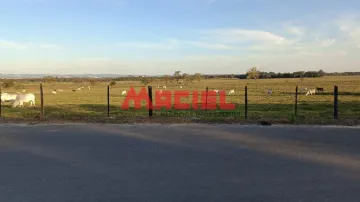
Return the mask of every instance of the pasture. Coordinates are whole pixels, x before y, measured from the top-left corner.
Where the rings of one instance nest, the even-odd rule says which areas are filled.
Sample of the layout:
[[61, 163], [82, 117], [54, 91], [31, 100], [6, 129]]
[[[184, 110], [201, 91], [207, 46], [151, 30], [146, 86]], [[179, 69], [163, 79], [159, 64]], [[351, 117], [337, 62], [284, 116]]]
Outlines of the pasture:
[[[209, 91], [216, 90], [234, 90], [234, 94], [227, 95], [227, 102], [236, 103], [236, 116], [226, 117], [198, 115], [197, 120], [214, 121], [230, 121], [239, 122], [244, 121], [244, 105], [245, 101], [244, 92], [244, 87], [248, 85], [248, 121], [256, 121], [263, 119], [286, 123], [293, 122], [294, 107], [295, 99], [295, 87], [313, 89], [317, 87], [324, 88], [324, 92], [318, 92], [314, 95], [305, 96], [305, 93], [299, 93], [298, 100], [298, 113], [295, 122], [302, 123], [314, 123], [321, 124], [343, 122], [355, 123], [360, 120], [360, 76], [340, 76], [338, 77], [306, 78], [302, 81], [298, 79], [266, 79], [252, 80], [230, 79], [216, 79], [196, 81], [186, 84], [166, 83], [160, 80], [150, 83], [154, 90], [165, 90], [161, 87], [166, 86], [166, 90], [204, 91], [208, 87]], [[108, 82], [99, 83], [88, 89], [89, 84], [85, 82], [81, 84], [67, 83], [43, 83], [45, 114], [46, 120], [74, 121], [90, 121], [94, 122], [107, 120], [107, 88]], [[119, 109], [125, 98], [122, 92], [127, 91], [133, 85], [138, 92], [144, 85], [139, 82], [131, 81], [118, 81], [110, 90], [110, 116], [115, 118], [107, 121], [114, 122], [130, 122], [138, 118], [146, 119], [148, 113], [146, 109], [139, 111], [126, 111]], [[40, 92], [39, 83], [23, 83], [26, 93], [34, 93], [36, 97], [36, 107], [11, 108], [10, 104], [2, 104], [2, 118], [17, 120], [37, 120], [40, 113]], [[333, 93], [334, 85], [339, 86], [339, 120], [335, 122], [333, 118], [333, 106], [334, 98]], [[167, 117], [161, 116], [161, 111], [155, 110], [153, 120], [191, 121], [193, 117]], [[2, 92], [17, 92], [12, 89], [2, 89]], [[182, 100], [184, 102], [191, 102], [191, 98]], [[54, 94], [53, 89], [62, 89]], [[270, 96], [268, 93], [270, 88], [272, 92]], [[76, 88], [85, 87], [80, 90]], [[176, 111], [172, 108], [171, 112]]]

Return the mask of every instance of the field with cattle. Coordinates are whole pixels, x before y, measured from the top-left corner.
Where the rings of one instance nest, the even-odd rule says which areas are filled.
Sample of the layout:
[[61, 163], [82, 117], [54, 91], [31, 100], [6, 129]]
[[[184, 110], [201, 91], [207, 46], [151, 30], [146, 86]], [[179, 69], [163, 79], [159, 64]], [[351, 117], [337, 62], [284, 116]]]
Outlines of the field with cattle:
[[[212, 111], [207, 113], [195, 113], [188, 111], [168, 110], [155, 110], [152, 120], [163, 121], [189, 122], [198, 120], [226, 122], [245, 122], [245, 86], [248, 86], [248, 116], [246, 121], [257, 121], [263, 119], [281, 123], [290, 123], [295, 121], [299, 123], [314, 123], [321, 124], [341, 122], [346, 123], [357, 123], [360, 119], [360, 76], [343, 76], [333, 77], [327, 76], [320, 78], [290, 79], [260, 79], [256, 80], [240, 79], [205, 79], [188, 83], [176, 84], [176, 82], [166, 83], [160, 80], [147, 84], [153, 87], [153, 91], [166, 89], [172, 91], [178, 90], [204, 92], [207, 86], [210, 91], [216, 90], [229, 92], [234, 89], [234, 94], [227, 95], [226, 101], [236, 104], [236, 110], [224, 113]], [[119, 81], [110, 88], [110, 118], [108, 117], [107, 94], [107, 87], [110, 82], [101, 82], [90, 86], [88, 82], [78, 83], [53, 82], [43, 84], [45, 120], [74, 121], [110, 122], [130, 122], [138, 120], [148, 121], [148, 113], [147, 109], [124, 111], [120, 107], [125, 98], [123, 92], [129, 90], [132, 85], [138, 92], [144, 85], [138, 81]], [[35, 107], [28, 106], [12, 108], [10, 103], [2, 103], [1, 114], [5, 119], [14, 120], [38, 120], [41, 111], [40, 102], [40, 83], [22, 83], [23, 89], [2, 89], [2, 92], [13, 93], [35, 93]], [[334, 106], [334, 88], [337, 84], [339, 91], [339, 120], [335, 121], [333, 116]], [[304, 88], [310, 89], [323, 88], [324, 92], [317, 92], [313, 95], [305, 95], [306, 92], [299, 92]], [[297, 117], [294, 116], [295, 96], [295, 89], [298, 84], [299, 90], [297, 112]], [[191, 98], [182, 101], [191, 102]]]

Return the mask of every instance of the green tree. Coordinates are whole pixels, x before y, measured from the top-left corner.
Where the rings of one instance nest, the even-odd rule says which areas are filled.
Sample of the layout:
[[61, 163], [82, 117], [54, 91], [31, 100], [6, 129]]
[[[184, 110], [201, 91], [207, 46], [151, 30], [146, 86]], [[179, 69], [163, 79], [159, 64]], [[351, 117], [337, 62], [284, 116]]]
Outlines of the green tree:
[[112, 80], [109, 85], [111, 86], [115, 86], [116, 85], [116, 81], [114, 80]]
[[179, 84], [179, 80], [181, 79], [181, 71], [175, 71], [174, 76], [175, 81], [176, 79], [177, 84]]
[[195, 72], [194, 77], [197, 81], [200, 81], [202, 78], [201, 73], [196, 73]]
[[260, 71], [257, 71], [259, 70], [255, 67], [250, 68], [247, 72], [247, 78], [250, 79], [254, 79], [254, 80], [258, 79], [260, 75]]
[[152, 82], [152, 81], [150, 77], [142, 77], [141, 82], [144, 86], [146, 86]]
[[318, 73], [320, 77], [324, 77], [326, 73], [322, 70], [319, 70]]

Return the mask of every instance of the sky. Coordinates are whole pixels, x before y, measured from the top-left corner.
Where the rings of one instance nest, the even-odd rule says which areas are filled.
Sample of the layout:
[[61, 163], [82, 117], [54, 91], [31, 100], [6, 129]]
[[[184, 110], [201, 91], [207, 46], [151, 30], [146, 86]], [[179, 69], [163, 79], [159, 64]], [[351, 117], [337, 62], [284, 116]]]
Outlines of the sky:
[[223, 74], [242, 74], [254, 66], [263, 71], [285, 72], [323, 70], [327, 72], [360, 71], [360, 1], [352, 0], [192, 0], [0, 0], [0, 73], [25, 74], [29, 73], [44, 74], [81, 74], [85, 73], [124, 74], [145, 74], [149, 75], [170, 74], [178, 70], [184, 73]]

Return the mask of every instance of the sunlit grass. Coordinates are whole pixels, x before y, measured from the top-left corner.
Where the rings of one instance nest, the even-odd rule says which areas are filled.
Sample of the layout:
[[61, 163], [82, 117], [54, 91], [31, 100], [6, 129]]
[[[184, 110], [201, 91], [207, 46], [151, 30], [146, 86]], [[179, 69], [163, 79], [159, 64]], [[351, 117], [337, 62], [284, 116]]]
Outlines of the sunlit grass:
[[[257, 120], [261, 119], [278, 120], [284, 122], [289, 122], [293, 121], [295, 97], [294, 96], [296, 86], [309, 88], [323, 87], [326, 91], [309, 97], [299, 93], [298, 100], [298, 111], [296, 119], [297, 122], [324, 123], [333, 121], [333, 91], [334, 85], [339, 86], [339, 118], [342, 120], [360, 120], [360, 77], [356, 76], [350, 77], [338, 77], [310, 78], [304, 80], [301, 85], [300, 79], [266, 79], [254, 81], [250, 80], [227, 79], [211, 80], [204, 80], [186, 85], [180, 90], [180, 85], [172, 84], [165, 84], [165, 82], [151, 83], [153, 87], [153, 91], [160, 90], [156, 87], [166, 85], [168, 90], [172, 91], [176, 90], [189, 91], [205, 91], [207, 86], [210, 90], [218, 89], [227, 91], [234, 89], [236, 94], [227, 96], [227, 102], [236, 103], [236, 116], [230, 116], [229, 118], [237, 120], [244, 120], [245, 114], [245, 100], [244, 93], [245, 85], [248, 85], [248, 120]], [[93, 121], [102, 120], [107, 117], [107, 87], [108, 83], [100, 83], [90, 89], [87, 88], [88, 84], [76, 85], [72, 83], [53, 83], [51, 84], [44, 84], [44, 99], [46, 119], [53, 120], [86, 121]], [[147, 117], [149, 112], [145, 109], [141, 110], [124, 111], [120, 107], [126, 97], [121, 95], [122, 91], [129, 90], [130, 86], [134, 86], [138, 93], [143, 86], [138, 82], [118, 82], [116, 86], [110, 88], [110, 116], [131, 120], [130, 116]], [[2, 116], [8, 119], [38, 119], [40, 112], [40, 95], [39, 84], [25, 84], [26, 92], [34, 93], [36, 97], [36, 107], [15, 108], [13, 110], [8, 103], [2, 106]], [[199, 118], [217, 120], [226, 118], [217, 116], [207, 117], [198, 113], [187, 113]], [[161, 112], [169, 111], [174, 112], [179, 110], [172, 109], [170, 110], [154, 110], [154, 116], [160, 117]], [[75, 88], [82, 86], [85, 88], [80, 91], [72, 92], [71, 86]], [[52, 89], [62, 89], [63, 91], [56, 94], [51, 94]], [[191, 98], [185, 98], [181, 101], [191, 103], [192, 99]], [[267, 89], [272, 89], [273, 95], [267, 95]], [[11, 90], [3, 89], [3, 92], [11, 92]], [[184, 115], [186, 111], [182, 111]]]

